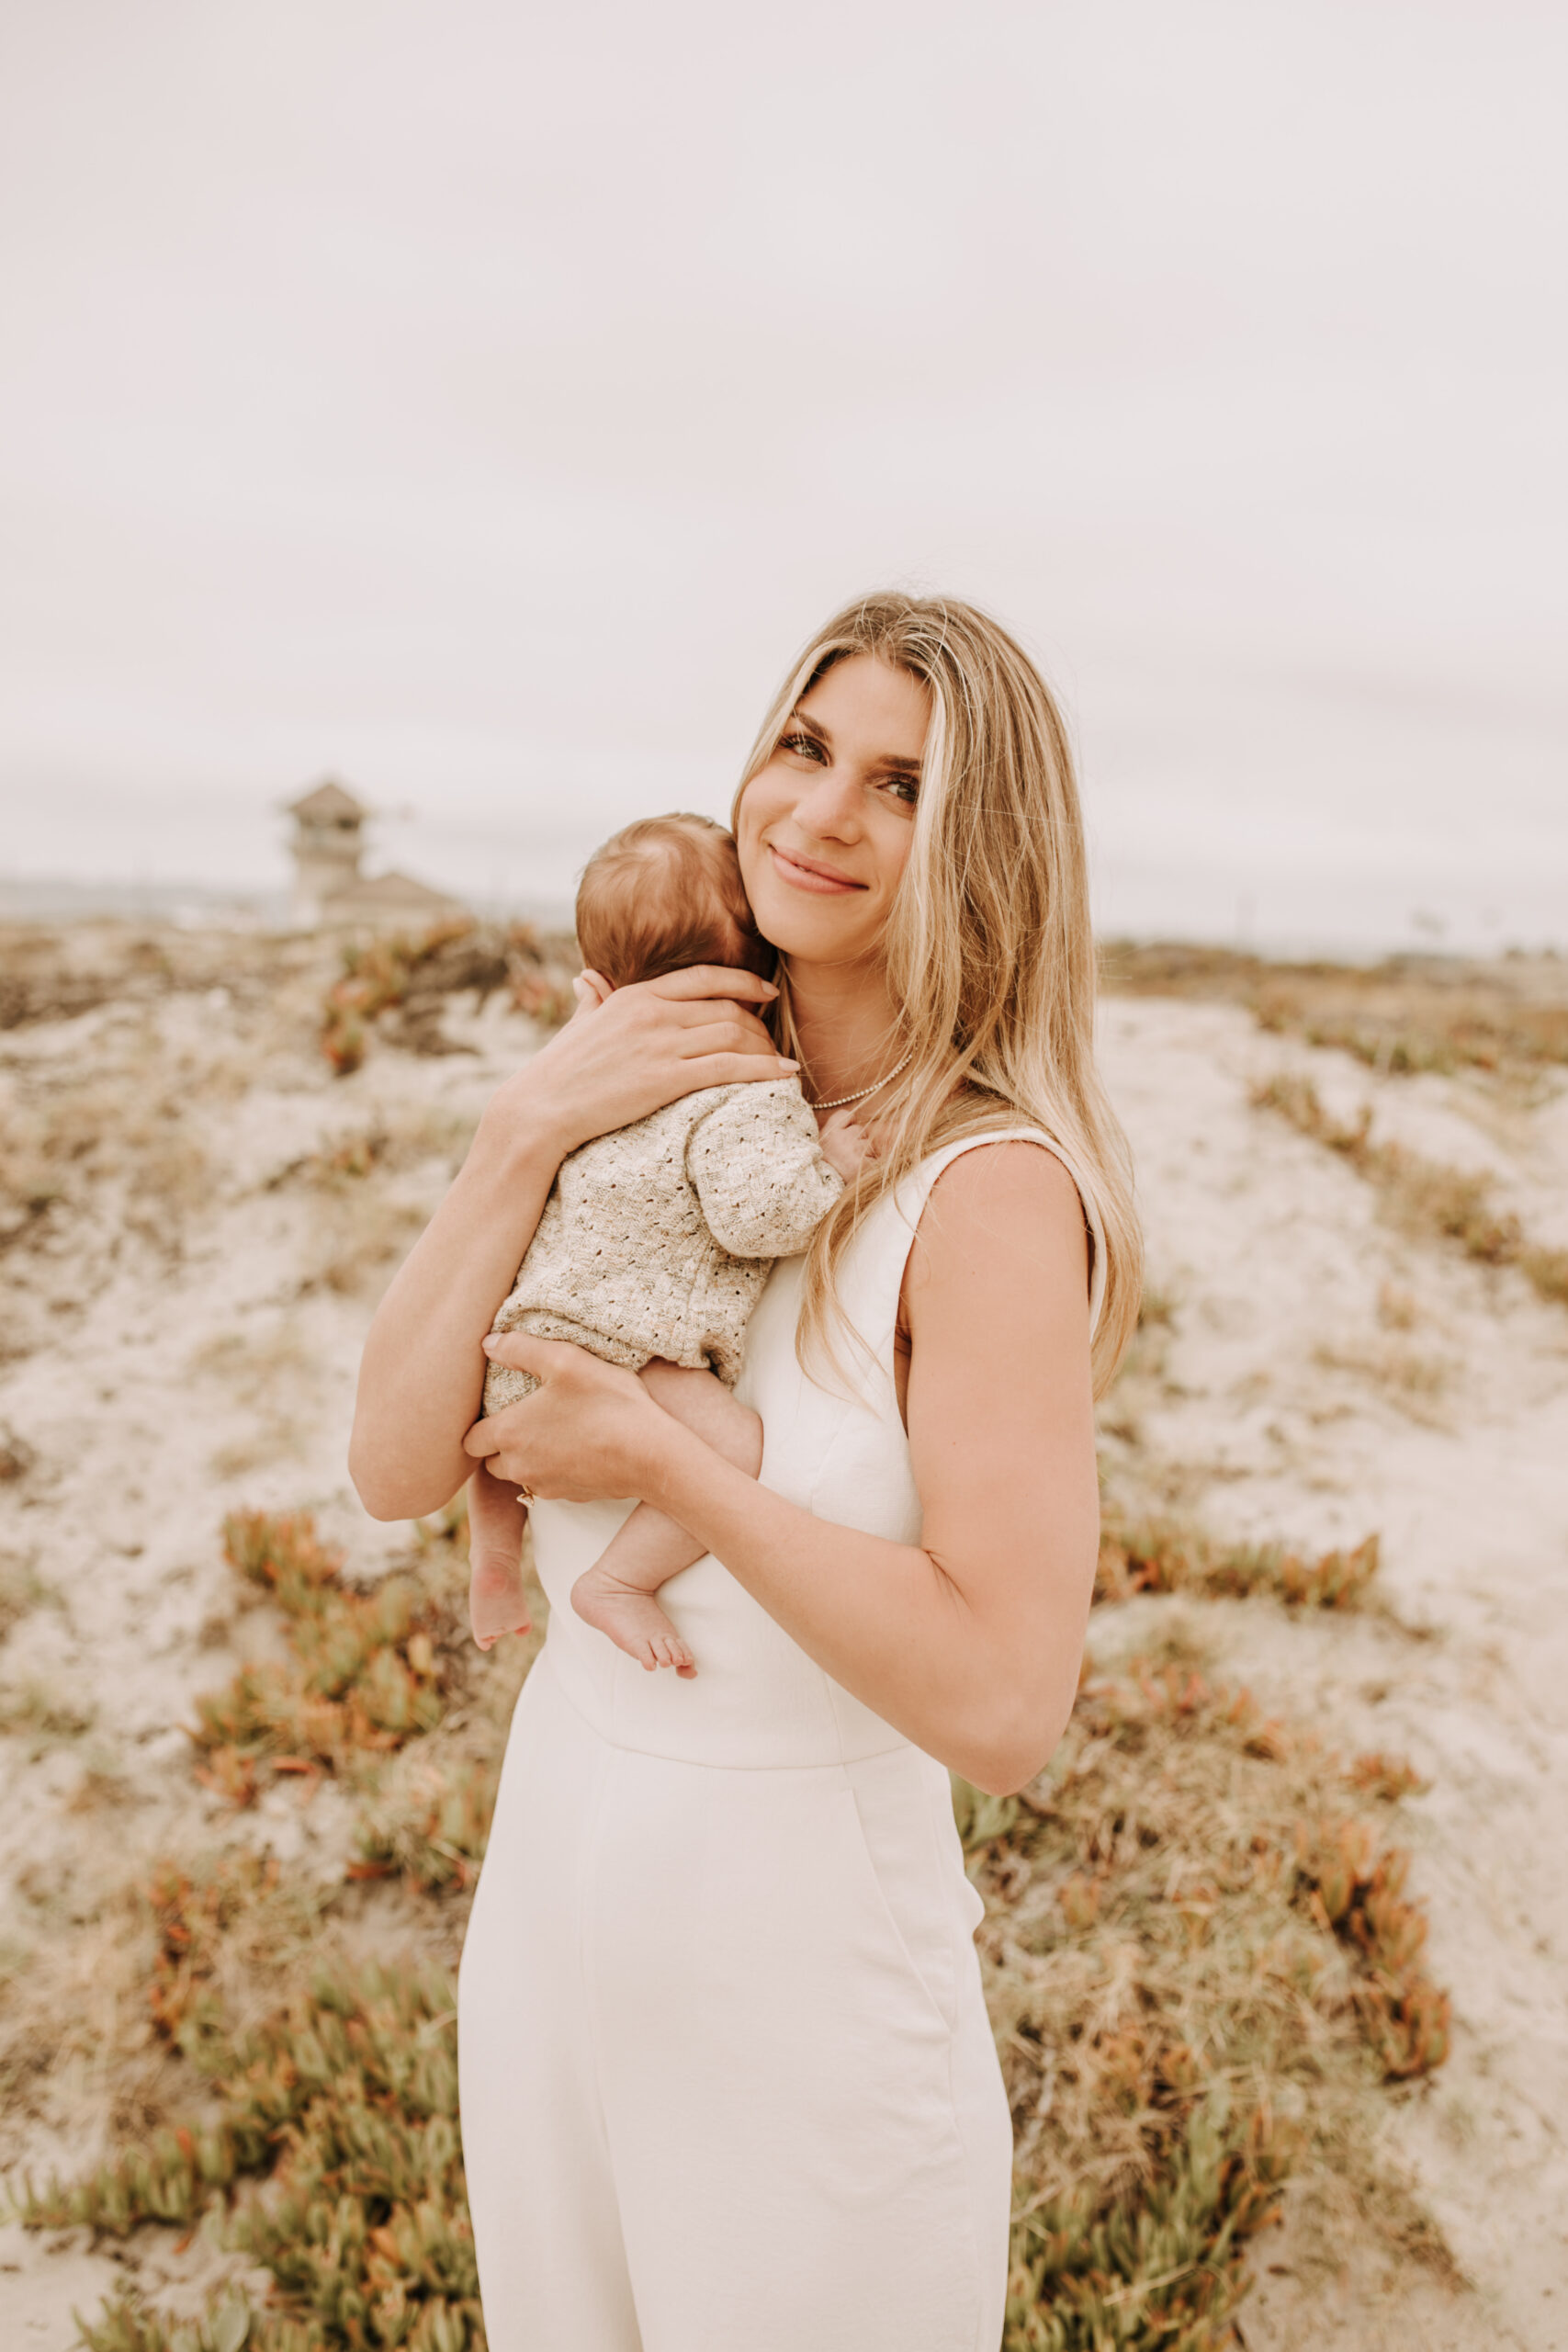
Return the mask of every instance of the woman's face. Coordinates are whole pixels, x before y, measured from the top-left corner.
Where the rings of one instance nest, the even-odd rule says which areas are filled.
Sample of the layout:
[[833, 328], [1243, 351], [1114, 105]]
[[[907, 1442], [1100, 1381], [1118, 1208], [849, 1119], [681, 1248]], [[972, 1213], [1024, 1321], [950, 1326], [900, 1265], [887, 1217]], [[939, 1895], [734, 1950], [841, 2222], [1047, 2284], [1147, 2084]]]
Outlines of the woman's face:
[[764, 938], [797, 963], [841, 963], [874, 956], [910, 847], [931, 702], [920, 682], [872, 656], [859, 655], [839, 662], [799, 702], [771, 760], [745, 788], [736, 834], [741, 869], [759, 930]]

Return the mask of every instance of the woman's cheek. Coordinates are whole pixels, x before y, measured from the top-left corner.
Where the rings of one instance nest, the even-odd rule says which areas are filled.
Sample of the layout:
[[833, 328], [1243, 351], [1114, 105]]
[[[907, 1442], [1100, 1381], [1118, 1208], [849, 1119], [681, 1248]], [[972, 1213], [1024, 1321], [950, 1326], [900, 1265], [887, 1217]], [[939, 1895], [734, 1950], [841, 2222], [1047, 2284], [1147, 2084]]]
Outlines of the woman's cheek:
[[771, 877], [771, 861], [761, 842], [761, 833], [766, 814], [752, 786], [743, 797], [736, 829], [737, 853], [744, 888], [754, 905], [758, 891], [767, 889]]

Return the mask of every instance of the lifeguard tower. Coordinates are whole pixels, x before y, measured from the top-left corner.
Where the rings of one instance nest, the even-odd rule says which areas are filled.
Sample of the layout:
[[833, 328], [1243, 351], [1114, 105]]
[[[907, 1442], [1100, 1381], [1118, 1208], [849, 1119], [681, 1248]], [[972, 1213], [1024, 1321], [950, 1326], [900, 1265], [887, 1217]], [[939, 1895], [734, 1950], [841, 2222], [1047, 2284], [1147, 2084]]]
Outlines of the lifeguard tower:
[[291, 846], [296, 870], [293, 919], [299, 929], [332, 927], [405, 927], [430, 923], [463, 911], [458, 901], [409, 876], [391, 871], [366, 878], [361, 873], [366, 821], [372, 812], [334, 779], [327, 779], [288, 806], [295, 826]]

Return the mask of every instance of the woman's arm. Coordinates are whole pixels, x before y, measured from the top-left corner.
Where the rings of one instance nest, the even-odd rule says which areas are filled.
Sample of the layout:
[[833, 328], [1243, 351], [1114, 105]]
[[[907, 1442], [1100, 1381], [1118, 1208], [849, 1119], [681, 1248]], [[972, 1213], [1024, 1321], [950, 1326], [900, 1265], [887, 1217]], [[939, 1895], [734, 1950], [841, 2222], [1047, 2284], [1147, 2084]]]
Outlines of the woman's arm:
[[373, 1321], [362, 1363], [348, 1465], [366, 1510], [382, 1520], [418, 1516], [447, 1502], [472, 1470], [462, 1440], [479, 1409], [485, 1366], [479, 1344], [514, 1279], [562, 1158], [590, 1137], [634, 1121], [697, 1089], [789, 1072], [752, 1007], [764, 1007], [777, 991], [745, 970], [699, 967], [586, 1002], [562, 1031], [498, 1090], [484, 1114], [459, 1176], [387, 1293]]
[[911, 1252], [905, 1294], [913, 1346], [907, 1413], [913, 1465], [925, 1513], [920, 1546], [901, 1545], [827, 1522], [761, 1488], [658, 1410], [638, 1381], [577, 1351], [508, 1335], [496, 1351], [545, 1378], [539, 1392], [470, 1434], [469, 1452], [498, 1453], [498, 1467], [545, 1494], [637, 1493], [700, 1538], [820, 1667], [919, 1745], [991, 1792], [1021, 1787], [1048, 1759], [1072, 1709], [1092, 1587], [1098, 1525], [1084, 1223], [1075, 1185], [1057, 1161], [1038, 1146], [1010, 1141], [966, 1152], [938, 1180]]

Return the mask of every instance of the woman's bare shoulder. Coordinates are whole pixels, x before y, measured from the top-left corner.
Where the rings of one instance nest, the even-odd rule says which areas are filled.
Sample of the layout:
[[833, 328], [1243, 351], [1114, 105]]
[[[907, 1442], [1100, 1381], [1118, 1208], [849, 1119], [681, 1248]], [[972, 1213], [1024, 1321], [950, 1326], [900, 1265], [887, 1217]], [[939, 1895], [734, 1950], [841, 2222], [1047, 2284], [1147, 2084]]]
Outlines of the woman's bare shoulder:
[[978, 1143], [958, 1155], [936, 1178], [919, 1227], [919, 1238], [929, 1250], [985, 1249], [997, 1244], [1034, 1256], [1043, 1247], [1053, 1251], [1067, 1241], [1087, 1251], [1084, 1211], [1074, 1176], [1052, 1149], [1029, 1138], [1013, 1136]]
[[1074, 1178], [1051, 1149], [1024, 1138], [1009, 1136], [971, 1148], [953, 1159], [934, 1182], [908, 1259], [900, 1303], [900, 1338], [908, 1337], [910, 1311], [919, 1304], [945, 1322], [950, 1310], [961, 1318], [1054, 1317], [1076, 1298], [1087, 1302], [1089, 1251], [1083, 1208]]

